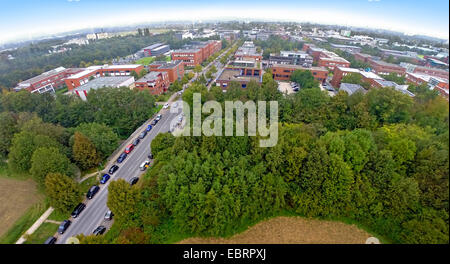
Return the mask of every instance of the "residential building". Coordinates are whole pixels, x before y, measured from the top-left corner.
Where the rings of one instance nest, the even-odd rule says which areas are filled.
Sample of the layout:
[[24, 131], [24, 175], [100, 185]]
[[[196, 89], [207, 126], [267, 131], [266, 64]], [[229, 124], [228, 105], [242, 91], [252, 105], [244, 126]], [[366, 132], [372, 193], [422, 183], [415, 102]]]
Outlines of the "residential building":
[[408, 63], [401, 63], [400, 65], [405, 68], [407, 73], [415, 73], [428, 75], [445, 79], [449, 80], [449, 71], [447, 70], [435, 68], [427, 67], [420, 66]]
[[213, 54], [221, 50], [222, 45], [221, 41], [215, 40], [211, 40], [204, 42], [193, 42], [189, 45], [188, 45], [183, 49], [174, 50], [172, 53], [172, 60], [182, 60], [185, 66], [190, 66], [192, 67], [200, 64], [209, 57]]
[[387, 75], [391, 73], [395, 73], [398, 75], [404, 75], [406, 71], [407, 70], [403, 67], [399, 65], [385, 62], [381, 60], [379, 60], [369, 59], [369, 63], [371, 66], [373, 71], [378, 74], [383, 75]]
[[176, 61], [166, 62], [156, 61], [152, 63], [148, 66], [150, 71], [163, 72], [168, 72], [169, 82], [172, 83], [176, 80], [180, 80], [183, 78], [184, 74], [184, 65], [183, 61], [179, 60], [174, 60]]
[[289, 81], [292, 74], [295, 70], [307, 70], [311, 72], [315, 80], [319, 81], [321, 83], [325, 82], [327, 78], [328, 74], [328, 70], [326, 68], [320, 67], [308, 67], [308, 68], [297, 65], [296, 65], [274, 64], [276, 65], [272, 65], [272, 71], [273, 79], [277, 81]]
[[19, 83], [17, 85], [13, 90], [18, 91], [25, 89], [33, 93], [37, 92], [38, 93], [54, 92], [55, 90], [64, 87], [64, 80], [71, 75], [85, 70], [81, 68], [69, 68], [67, 69], [63, 67], [59, 67], [52, 70], [43, 73], [39, 75]]
[[128, 65], [111, 65], [95, 66], [91, 66], [79, 72], [68, 77], [64, 81], [70, 91], [77, 87], [89, 82], [91, 80], [99, 77], [110, 76], [129, 76], [133, 71], [138, 75], [144, 68], [144, 66], [139, 64], [132, 64]]
[[357, 46], [345, 45], [335, 44], [331, 43], [330, 45], [334, 48], [339, 49], [346, 52], [353, 53], [359, 53], [361, 51], [361, 47]]
[[335, 67], [350, 67], [350, 62], [346, 60], [343, 58], [336, 56], [332, 56], [334, 57], [320, 57], [318, 60], [317, 65], [320, 67], [324, 67], [334, 70]]
[[135, 88], [143, 91], [148, 90], [151, 94], [156, 95], [164, 93], [168, 89], [170, 84], [169, 77], [167, 72], [160, 72], [152, 71], [136, 81], [135, 84]]
[[133, 86], [135, 80], [133, 76], [119, 76], [115, 77], [102, 77], [96, 78], [93, 80], [74, 89], [73, 92], [79, 96], [82, 100], [86, 101], [87, 99], [87, 95], [90, 90], [94, 90], [105, 87], [111, 87], [115, 88], [122, 87], [132, 87], [132, 84]]

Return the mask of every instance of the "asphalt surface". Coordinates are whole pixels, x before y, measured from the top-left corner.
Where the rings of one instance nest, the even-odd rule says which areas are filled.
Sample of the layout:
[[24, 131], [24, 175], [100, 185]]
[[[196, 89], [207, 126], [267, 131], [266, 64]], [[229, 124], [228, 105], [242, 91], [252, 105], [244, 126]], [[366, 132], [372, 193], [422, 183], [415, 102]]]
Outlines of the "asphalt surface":
[[[151, 153], [150, 144], [157, 134], [161, 133], [168, 132], [171, 126], [172, 120], [178, 120], [178, 114], [174, 113], [170, 113], [170, 108], [167, 109], [163, 109], [159, 112], [162, 116], [161, 120], [155, 125], [132, 151], [122, 163], [111, 162], [105, 170], [105, 174], [113, 164], [117, 164], [119, 168], [111, 177], [109, 181], [104, 185], [100, 185], [100, 189], [94, 197], [90, 200], [85, 199], [86, 207], [76, 219], [70, 218], [72, 223], [63, 235], [58, 234], [57, 241], [58, 244], [65, 244], [67, 238], [80, 234], [91, 235], [95, 228], [101, 225], [109, 226], [107, 222], [104, 218], [105, 213], [109, 210], [106, 205], [108, 193], [107, 189], [111, 181], [120, 179], [124, 179], [127, 181], [134, 177], [140, 176], [146, 171], [142, 171], [138, 168], [143, 161], [148, 160], [147, 156]], [[138, 135], [144, 129], [140, 128]], [[177, 105], [181, 105], [179, 101]], [[182, 113], [180, 109], [178, 113]]]

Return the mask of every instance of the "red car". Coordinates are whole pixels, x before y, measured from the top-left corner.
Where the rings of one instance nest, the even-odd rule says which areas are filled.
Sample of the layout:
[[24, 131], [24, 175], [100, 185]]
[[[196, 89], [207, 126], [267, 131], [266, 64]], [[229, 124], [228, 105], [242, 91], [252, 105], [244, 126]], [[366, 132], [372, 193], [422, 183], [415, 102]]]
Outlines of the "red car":
[[134, 146], [133, 144], [129, 144], [126, 148], [124, 152], [127, 154], [128, 154], [133, 150]]

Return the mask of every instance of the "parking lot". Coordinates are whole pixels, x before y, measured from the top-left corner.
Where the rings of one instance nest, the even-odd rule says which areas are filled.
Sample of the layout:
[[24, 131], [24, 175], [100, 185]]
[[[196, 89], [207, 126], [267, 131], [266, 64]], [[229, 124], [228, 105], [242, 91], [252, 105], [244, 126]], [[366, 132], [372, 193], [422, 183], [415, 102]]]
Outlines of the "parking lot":
[[279, 86], [278, 87], [279, 91], [282, 91], [280, 92], [290, 94], [294, 93], [293, 89], [290, 83], [288, 82], [278, 82]]

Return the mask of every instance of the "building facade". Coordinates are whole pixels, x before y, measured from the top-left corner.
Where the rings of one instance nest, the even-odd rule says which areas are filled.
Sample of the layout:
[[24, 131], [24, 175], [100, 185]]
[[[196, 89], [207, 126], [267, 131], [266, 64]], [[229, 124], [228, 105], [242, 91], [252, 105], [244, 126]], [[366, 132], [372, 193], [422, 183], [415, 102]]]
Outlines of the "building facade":
[[326, 68], [320, 67], [313, 67], [307, 68], [297, 65], [273, 65], [272, 67], [272, 71], [273, 79], [277, 81], [289, 81], [292, 74], [295, 70], [306, 70], [310, 71], [314, 78], [316, 80], [322, 83], [326, 81], [328, 75], [328, 71]]
[[150, 71], [161, 72], [167, 72], [168, 74], [169, 79], [170, 83], [172, 83], [176, 80], [180, 80], [179, 81], [183, 78], [184, 74], [184, 65], [183, 61], [179, 60], [175, 60], [177, 61], [166, 62], [162, 62], [158, 61], [154, 62], [149, 65], [149, 69]]
[[166, 72], [150, 72], [135, 82], [135, 88], [142, 91], [149, 91], [151, 94], [156, 95], [164, 93], [168, 89], [170, 84], [169, 79], [168, 73]]

